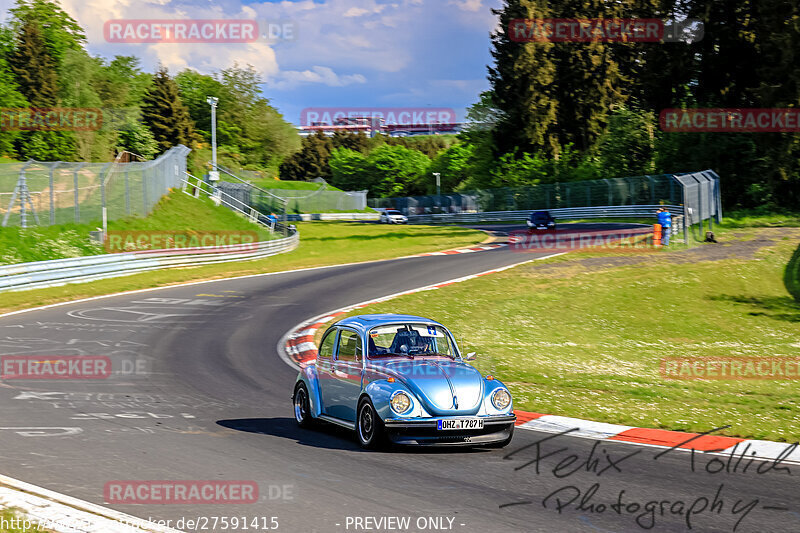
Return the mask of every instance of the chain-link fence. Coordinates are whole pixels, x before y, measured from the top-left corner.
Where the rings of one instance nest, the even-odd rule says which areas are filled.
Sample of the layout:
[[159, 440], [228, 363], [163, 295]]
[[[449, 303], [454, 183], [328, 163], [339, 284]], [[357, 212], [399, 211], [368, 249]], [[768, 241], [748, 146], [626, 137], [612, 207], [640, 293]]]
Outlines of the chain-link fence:
[[79, 163], [30, 161], [23, 163], [0, 164], [0, 220], [3, 226], [15, 226], [52, 225], [70, 223], [94, 223], [102, 220], [105, 207], [107, 219], [111, 220], [133, 215], [144, 216], [150, 213], [155, 205], [170, 188], [179, 187], [186, 168], [186, 157], [191, 150], [181, 145], [171, 149], [153, 161], [124, 163], [119, 160], [112, 163]]
[[315, 190], [293, 190], [273, 188], [263, 189], [246, 182], [247, 173], [252, 171], [233, 171], [221, 165], [217, 165], [221, 173], [234, 181], [221, 181], [217, 184], [220, 189], [244, 203], [263, 212], [270, 212], [281, 213], [285, 211], [292, 214], [306, 213], [355, 212], [367, 209], [367, 191], [347, 191], [331, 190], [326, 181], [318, 177], [316, 181], [319, 187]]
[[449, 194], [409, 197], [369, 199], [369, 206], [375, 208], [394, 208], [411, 215], [437, 213], [454, 213], [492, 211], [543, 210], [577, 207], [668, 204], [678, 205], [682, 204], [682, 188], [672, 175], [650, 175], [633, 177], [546, 184], [533, 186], [475, 190]]

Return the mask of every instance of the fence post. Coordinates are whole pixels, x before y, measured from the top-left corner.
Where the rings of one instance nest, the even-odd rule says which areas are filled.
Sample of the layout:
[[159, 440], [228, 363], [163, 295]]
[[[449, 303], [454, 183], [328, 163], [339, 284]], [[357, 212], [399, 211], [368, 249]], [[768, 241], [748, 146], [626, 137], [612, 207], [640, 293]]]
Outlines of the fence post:
[[603, 181], [607, 183], [608, 189], [608, 200], [607, 205], [611, 206], [613, 203], [613, 198], [612, 185], [610, 180], [608, 179], [603, 179]]
[[53, 163], [52, 167], [50, 168], [49, 177], [50, 199], [50, 225], [55, 225], [55, 204], [54, 181], [54, 172], [56, 168], [60, 163], [59, 161]]
[[653, 177], [649, 175], [646, 175], [646, 177], [649, 181], [650, 183], [651, 201], [651, 205], [655, 205], [656, 204], [655, 193], [655, 181]]
[[73, 175], [74, 179], [74, 209], [75, 223], [80, 223], [80, 207], [79, 194], [78, 177], [78, 173], [82, 167], [87, 163], [83, 163], [83, 162], [78, 164], [74, 171]]
[[106, 186], [105, 182], [106, 176], [109, 173], [108, 170], [112, 163], [108, 163], [101, 168], [100, 175], [101, 203], [101, 211], [103, 226], [103, 240], [105, 243], [105, 237], [107, 230], [107, 214], [106, 191]]
[[[129, 173], [129, 166], [126, 167], [124, 178], [125, 190], [125, 197], [126, 215], [131, 215], [130, 196]], [[130, 165], [131, 163], [127, 164]]]

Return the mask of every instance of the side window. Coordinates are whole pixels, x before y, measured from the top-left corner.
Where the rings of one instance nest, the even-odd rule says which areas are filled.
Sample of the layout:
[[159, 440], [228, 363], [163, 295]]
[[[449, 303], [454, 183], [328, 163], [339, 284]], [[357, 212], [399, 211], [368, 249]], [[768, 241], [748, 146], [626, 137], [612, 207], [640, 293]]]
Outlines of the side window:
[[358, 334], [350, 331], [342, 330], [340, 337], [337, 355], [337, 360], [353, 362], [362, 360], [361, 340]]
[[336, 336], [336, 330], [331, 330], [323, 339], [319, 348], [318, 355], [321, 357], [331, 358], [333, 354]]

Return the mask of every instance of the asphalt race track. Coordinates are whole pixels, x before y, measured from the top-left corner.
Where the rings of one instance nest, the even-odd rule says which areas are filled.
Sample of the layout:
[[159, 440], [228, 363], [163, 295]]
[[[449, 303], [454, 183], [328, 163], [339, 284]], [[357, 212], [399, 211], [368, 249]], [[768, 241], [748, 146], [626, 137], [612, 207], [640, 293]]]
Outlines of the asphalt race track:
[[[731, 531], [744, 532], [800, 532], [800, 466], [730, 460], [724, 457], [584, 439], [518, 429], [510, 446], [501, 450], [403, 450], [364, 453], [347, 431], [334, 428], [298, 430], [293, 419], [290, 397], [296, 373], [277, 355], [276, 346], [283, 334], [307, 318], [350, 304], [535, 258], [503, 249], [478, 253], [413, 258], [237, 279], [116, 296], [0, 318], [0, 355], [106, 356], [125, 373], [98, 380], [7, 380], [0, 383], [0, 473], [98, 504], [104, 504], [104, 485], [117, 480], [255, 480], [261, 499], [255, 504], [173, 505], [108, 505], [136, 517], [173, 521], [217, 516], [278, 519], [278, 532], [398, 531], [389, 517], [409, 517], [410, 531], [504, 532]], [[487, 309], [486, 320], [504, 320]]]

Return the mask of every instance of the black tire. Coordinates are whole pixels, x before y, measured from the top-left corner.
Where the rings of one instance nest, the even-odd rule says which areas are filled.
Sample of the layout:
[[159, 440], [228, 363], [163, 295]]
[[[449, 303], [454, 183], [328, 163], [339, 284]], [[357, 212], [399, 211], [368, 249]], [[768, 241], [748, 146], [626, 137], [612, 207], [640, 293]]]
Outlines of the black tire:
[[313, 425], [314, 420], [310, 412], [310, 405], [309, 394], [305, 384], [301, 382], [296, 387], [293, 396], [293, 407], [296, 421], [299, 427], [307, 428]]
[[514, 426], [512, 426], [508, 437], [502, 441], [497, 442], [493, 443], [487, 445], [488, 448], [498, 449], [503, 448], [508, 445], [512, 441], [514, 430]]
[[365, 397], [360, 400], [358, 407], [356, 423], [356, 430], [357, 438], [361, 447], [365, 449], [374, 450], [382, 448], [385, 442], [385, 436], [383, 423], [369, 398]]

